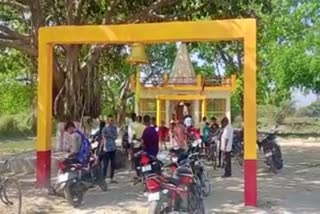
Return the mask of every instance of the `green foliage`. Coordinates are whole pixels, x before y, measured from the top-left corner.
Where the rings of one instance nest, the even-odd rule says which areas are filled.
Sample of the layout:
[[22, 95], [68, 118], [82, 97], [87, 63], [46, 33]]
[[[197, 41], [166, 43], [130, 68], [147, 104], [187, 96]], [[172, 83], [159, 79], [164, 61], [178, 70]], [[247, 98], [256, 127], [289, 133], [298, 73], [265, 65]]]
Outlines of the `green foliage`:
[[33, 118], [31, 113], [29, 112], [24, 112], [26, 113], [22, 113], [14, 115], [4, 115], [0, 116], [0, 136], [17, 136], [32, 135], [33, 133]]
[[21, 79], [28, 78], [30, 75], [32, 67], [29, 60], [21, 53], [14, 50], [8, 51], [9, 50], [0, 53], [0, 98], [1, 102], [0, 109], [0, 114], [14, 114], [25, 111], [28, 109], [31, 109], [31, 106], [34, 94], [34, 85], [30, 84], [30, 80], [26, 82], [27, 81], [20, 81], [19, 78]]
[[265, 76], [264, 81], [269, 83], [268, 90], [281, 98], [287, 98], [291, 88], [299, 88], [316, 92], [320, 91], [320, 74], [319, 70], [320, 64], [319, 52], [320, 39], [319, 35], [320, 31], [320, 15], [319, 11], [320, 5], [320, 1], [316, 0], [302, 1], [301, 2], [290, 0], [273, 0], [274, 9], [271, 15], [263, 15], [259, 23], [260, 29], [259, 40], [259, 47], [260, 69], [261, 75]]

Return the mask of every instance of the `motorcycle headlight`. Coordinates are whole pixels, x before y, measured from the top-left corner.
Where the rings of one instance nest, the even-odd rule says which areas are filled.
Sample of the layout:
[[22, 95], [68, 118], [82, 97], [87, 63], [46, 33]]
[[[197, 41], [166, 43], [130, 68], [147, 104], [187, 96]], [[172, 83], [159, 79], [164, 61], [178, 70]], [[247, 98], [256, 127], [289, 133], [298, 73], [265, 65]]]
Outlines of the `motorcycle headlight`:
[[172, 157], [172, 161], [173, 163], [177, 163], [178, 161], [178, 157]]

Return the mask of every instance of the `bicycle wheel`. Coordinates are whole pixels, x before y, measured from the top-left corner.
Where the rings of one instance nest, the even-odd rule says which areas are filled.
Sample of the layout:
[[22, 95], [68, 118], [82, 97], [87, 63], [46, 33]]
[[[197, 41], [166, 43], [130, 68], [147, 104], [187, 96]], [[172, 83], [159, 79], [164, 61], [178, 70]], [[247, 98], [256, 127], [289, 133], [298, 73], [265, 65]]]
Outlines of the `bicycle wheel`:
[[3, 202], [0, 206], [0, 210], [4, 210], [6, 214], [21, 214], [22, 200], [22, 195], [19, 183], [15, 180], [10, 178], [11, 179], [7, 179], [3, 182], [2, 196]]
[[216, 152], [212, 152], [211, 156], [213, 157], [211, 157], [213, 168], [215, 171], [217, 168], [217, 161]]

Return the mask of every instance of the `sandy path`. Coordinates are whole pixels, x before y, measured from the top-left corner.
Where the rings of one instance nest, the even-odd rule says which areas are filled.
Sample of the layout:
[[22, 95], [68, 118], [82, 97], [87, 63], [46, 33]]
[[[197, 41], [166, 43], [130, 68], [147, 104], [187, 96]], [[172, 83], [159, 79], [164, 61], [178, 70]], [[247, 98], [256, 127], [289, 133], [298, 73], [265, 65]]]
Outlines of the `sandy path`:
[[[301, 214], [306, 213], [311, 214], [316, 213], [320, 213], [320, 143], [308, 143], [297, 140], [286, 140], [281, 142], [285, 164], [283, 171], [276, 175], [264, 173], [265, 167], [262, 161], [260, 161], [259, 174], [259, 208], [249, 209], [243, 207], [243, 173], [239, 166], [234, 163], [233, 168], [233, 177], [228, 179], [220, 179], [221, 171], [209, 171], [212, 178], [213, 192], [205, 201], [206, 208], [208, 213], [263, 213], [286, 214], [294, 213]], [[147, 213], [147, 208], [148, 204], [142, 193], [142, 188], [140, 185], [136, 186], [131, 185], [130, 179], [133, 175], [125, 170], [116, 174], [119, 179], [119, 184], [113, 185], [109, 185], [109, 191], [104, 193], [97, 189], [87, 193], [85, 197], [83, 206], [79, 209], [74, 209], [69, 206], [64, 199], [55, 197], [47, 197], [44, 192], [36, 190], [29, 185], [24, 185], [24, 204], [23, 202], [24, 213], [36, 214], [37, 213], [59, 213], [90, 214], [88, 213], [107, 214], [142, 214]], [[25, 179], [22, 182], [30, 184], [34, 181]]]

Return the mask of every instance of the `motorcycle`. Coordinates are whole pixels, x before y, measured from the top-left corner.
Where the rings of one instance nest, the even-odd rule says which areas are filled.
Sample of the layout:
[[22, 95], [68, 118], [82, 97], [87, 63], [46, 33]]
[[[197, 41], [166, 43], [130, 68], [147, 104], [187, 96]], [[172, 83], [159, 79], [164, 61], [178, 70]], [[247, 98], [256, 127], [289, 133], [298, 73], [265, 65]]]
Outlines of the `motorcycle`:
[[55, 193], [62, 193], [69, 203], [74, 207], [79, 207], [83, 200], [84, 193], [90, 188], [94, 188], [95, 186], [99, 186], [102, 191], [107, 191], [107, 184], [104, 177], [102, 173], [101, 167], [96, 156], [94, 154], [95, 149], [93, 149], [92, 154], [89, 159], [89, 163], [85, 166], [81, 164], [67, 159], [63, 161], [58, 162], [58, 168], [59, 170], [56, 185], [54, 189]]
[[200, 186], [202, 193], [205, 197], [208, 197], [211, 191], [211, 186], [207, 171], [204, 166], [203, 162], [201, 158], [200, 150], [201, 140], [199, 139], [194, 141], [189, 149], [189, 153], [190, 165], [194, 175], [195, 175], [198, 182]]
[[269, 166], [269, 170], [275, 174], [280, 170], [283, 168], [283, 161], [282, 156], [281, 149], [279, 145], [276, 141], [276, 132], [268, 134], [267, 135], [263, 140], [259, 141], [257, 141], [259, 148], [263, 148], [263, 150], [265, 157], [265, 163]]
[[[196, 183], [195, 179], [191, 170], [187, 167], [178, 166], [175, 171], [172, 177], [165, 176], [159, 171], [156, 173], [149, 174], [146, 178], [146, 185], [149, 192], [148, 195], [148, 200], [150, 203], [149, 214], [154, 214], [179, 213], [185, 213], [204, 214], [205, 210], [202, 197], [200, 188]], [[160, 170], [163, 170], [167, 165]]]
[[156, 173], [161, 171], [161, 167], [163, 166], [163, 163], [156, 158], [156, 157], [149, 155], [145, 152], [142, 150], [135, 154], [138, 162], [136, 168], [139, 172], [140, 177], [145, 188], [146, 190], [146, 177], [150, 174]]

